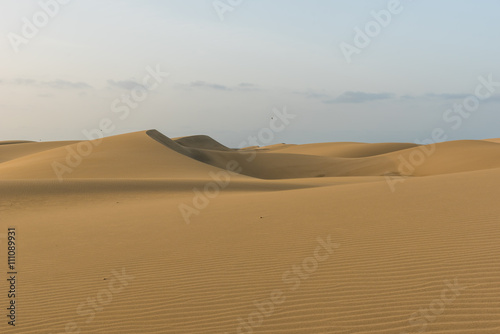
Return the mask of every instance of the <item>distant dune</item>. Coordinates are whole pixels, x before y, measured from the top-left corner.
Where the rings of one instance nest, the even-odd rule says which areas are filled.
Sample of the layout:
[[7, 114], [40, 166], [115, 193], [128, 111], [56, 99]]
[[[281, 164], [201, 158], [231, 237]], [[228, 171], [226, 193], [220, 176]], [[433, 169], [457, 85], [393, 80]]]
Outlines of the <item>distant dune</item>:
[[21, 141], [17, 140], [19, 141], [0, 141], [0, 145], [8, 145], [13, 144], [26, 143], [30, 143], [33, 141]]
[[486, 141], [497, 143], [500, 143], [500, 138], [496, 138], [492, 139], [486, 139]]
[[174, 138], [174, 141], [182, 146], [196, 148], [214, 150], [218, 150], [227, 151], [231, 149], [221, 144], [210, 137], [203, 135], [198, 136], [191, 136], [178, 138]]
[[[409, 143], [326, 143], [301, 145], [283, 144], [234, 150], [207, 136], [192, 136], [171, 139], [154, 129], [88, 141], [34, 142], [14, 141], [0, 142], [0, 235], [15, 225], [19, 239], [18, 268], [19, 274], [18, 323], [13, 331], [2, 322], [0, 333], [65, 333], [69, 327], [84, 333], [220, 333], [366, 333], [390, 334], [413, 333], [466, 334], [500, 334], [500, 139], [462, 140], [423, 146]], [[7, 294], [2, 293], [3, 306], [8, 305]], [[6, 259], [4, 243], [0, 255]]]

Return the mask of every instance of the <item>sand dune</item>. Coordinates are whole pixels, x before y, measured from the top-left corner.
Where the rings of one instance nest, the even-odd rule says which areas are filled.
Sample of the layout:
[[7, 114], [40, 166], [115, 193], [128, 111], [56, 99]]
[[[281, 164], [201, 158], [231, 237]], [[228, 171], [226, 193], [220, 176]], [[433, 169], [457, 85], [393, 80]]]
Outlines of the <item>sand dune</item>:
[[500, 138], [494, 138], [492, 139], [486, 139], [485, 141], [493, 142], [496, 143], [500, 143]]
[[19, 140], [16, 140], [12, 141], [0, 141], [0, 145], [8, 145], [12, 144], [27, 143], [34, 143], [31, 141], [25, 141]]
[[183, 146], [188, 147], [215, 150], [221, 150], [226, 151], [230, 150], [229, 148], [216, 141], [209, 136], [201, 135], [196, 136], [192, 136], [176, 138], [173, 139], [175, 142]]
[[357, 158], [373, 156], [402, 150], [416, 147], [419, 145], [407, 143], [380, 143], [372, 144], [347, 142], [345, 143], [325, 143], [317, 144], [295, 145], [279, 145], [281, 146], [271, 148], [274, 152], [298, 154], [315, 155], [332, 157], [353, 158]]
[[23, 142], [20, 141], [16, 142], [12, 142], [4, 144], [0, 144], [0, 162], [4, 162], [32, 154], [40, 152], [49, 150], [53, 148], [61, 147], [67, 145], [69, 145], [76, 142], [45, 142], [41, 143], [35, 142]]
[[[88, 142], [86, 146], [74, 143], [27, 155], [0, 164], [0, 179], [56, 179], [57, 175], [54, 170], [54, 162], [72, 169], [63, 175], [65, 179], [84, 178], [159, 178], [163, 177], [174, 178], [208, 178], [208, 172], [217, 172], [219, 169], [203, 163], [189, 157], [189, 152], [181, 146], [170, 140], [169, 146], [165, 147], [165, 142], [161, 144], [154, 140], [145, 132], [139, 132], [106, 138], [100, 141], [96, 140]], [[79, 154], [80, 150], [84, 154]]]
[[411, 163], [411, 161], [419, 161], [418, 156], [425, 156], [423, 163], [413, 163], [415, 171], [410, 173], [401, 166], [404, 174], [417, 175], [417, 176], [443, 174], [494, 168], [500, 167], [500, 145], [496, 143], [481, 141], [463, 140], [461, 141], [446, 142], [436, 144], [434, 148], [427, 146], [401, 151], [399, 155], [395, 153], [388, 154], [391, 158], [399, 163], [405, 160]]
[[[108, 137], [94, 142], [15, 143], [0, 145], [0, 235], [9, 226], [16, 226], [19, 240], [18, 269], [19, 273], [18, 322], [14, 330], [3, 321], [0, 332], [27, 333], [173, 333], [305, 333], [406, 333], [473, 334], [500, 333], [500, 205], [500, 143], [489, 141], [456, 141], [427, 146], [399, 143], [374, 144], [354, 143], [332, 143], [301, 145], [279, 145], [241, 150], [230, 149], [205, 135], [171, 139], [154, 130]], [[54, 161], [71, 169], [60, 181], [54, 171]], [[90, 147], [90, 153], [79, 160], [74, 154]], [[395, 187], [389, 187], [387, 175], [397, 178]], [[3, 242], [0, 254], [6, 256]], [[2, 294], [3, 305], [9, 302]]]

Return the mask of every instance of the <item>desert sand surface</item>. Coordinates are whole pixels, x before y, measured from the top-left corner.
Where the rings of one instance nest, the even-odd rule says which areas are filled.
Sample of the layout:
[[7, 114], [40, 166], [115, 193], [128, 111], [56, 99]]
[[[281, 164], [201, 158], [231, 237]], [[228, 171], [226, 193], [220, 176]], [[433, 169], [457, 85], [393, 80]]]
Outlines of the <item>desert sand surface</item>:
[[259, 148], [233, 149], [205, 135], [171, 139], [154, 129], [89, 141], [42, 142], [0, 141], [0, 237], [2, 259], [6, 259], [6, 228], [16, 227], [17, 255], [16, 327], [7, 326], [7, 284], [3, 284], [1, 333], [264, 333], [380, 333], [499, 334], [500, 326], [500, 140], [462, 140], [424, 146], [408, 143], [328, 143], [299, 145], [281, 144]]

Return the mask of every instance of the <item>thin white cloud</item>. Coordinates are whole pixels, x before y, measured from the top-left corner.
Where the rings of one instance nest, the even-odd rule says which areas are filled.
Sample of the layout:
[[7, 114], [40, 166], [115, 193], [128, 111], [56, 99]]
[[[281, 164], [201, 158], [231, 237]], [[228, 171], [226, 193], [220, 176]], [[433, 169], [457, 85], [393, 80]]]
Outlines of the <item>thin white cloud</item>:
[[181, 89], [188, 89], [186, 90], [195, 89], [201, 89], [221, 91], [255, 91], [262, 90], [256, 85], [251, 83], [243, 82], [237, 85], [233, 86], [229, 86], [221, 84], [211, 82], [203, 81], [194, 81], [186, 85], [179, 85], [178, 87]]
[[138, 87], [144, 88], [148, 89], [142, 84], [132, 80], [116, 81], [112, 80], [108, 80], [108, 85], [113, 88], [123, 89], [126, 90], [131, 90]]
[[84, 82], [72, 82], [64, 80], [53, 80], [55, 81], [41, 82], [40, 81], [40, 85], [49, 87], [57, 89], [86, 89], [91, 88], [93, 87]]
[[58, 79], [51, 81], [39, 81], [31, 79], [23, 78], [17, 78], [12, 80], [6, 81], [0, 81], [3, 83], [12, 85], [29, 86], [43, 87], [47, 87], [55, 89], [88, 89], [93, 87], [87, 83], [83, 82], [73, 82], [65, 80]]
[[348, 91], [344, 93], [333, 99], [323, 101], [328, 104], [339, 103], [363, 103], [381, 100], [385, 100], [393, 98], [396, 95], [389, 93], [369, 93], [357, 91]]

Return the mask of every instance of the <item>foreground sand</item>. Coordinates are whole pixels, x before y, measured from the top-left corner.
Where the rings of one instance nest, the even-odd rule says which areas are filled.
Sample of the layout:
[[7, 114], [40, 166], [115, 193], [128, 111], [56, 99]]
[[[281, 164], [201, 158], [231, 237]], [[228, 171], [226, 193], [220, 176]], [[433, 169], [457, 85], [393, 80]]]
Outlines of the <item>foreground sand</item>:
[[[332, 143], [304, 145], [276, 145], [260, 149], [232, 150], [203, 135], [172, 140], [153, 130], [117, 136], [91, 143], [91, 154], [67, 165], [68, 154], [82, 149], [82, 142], [29, 143], [23, 142], [0, 142], [0, 234], [15, 225], [18, 239], [18, 283], [16, 328], [8, 327], [4, 311], [0, 333], [305, 333], [500, 333], [500, 143], [496, 140], [447, 142], [427, 147], [405, 144]], [[0, 297], [3, 311], [8, 306], [6, 283]], [[66, 165], [71, 171], [56, 176], [54, 166]], [[0, 255], [6, 260], [4, 239]], [[239, 173], [227, 173], [228, 164]]]

